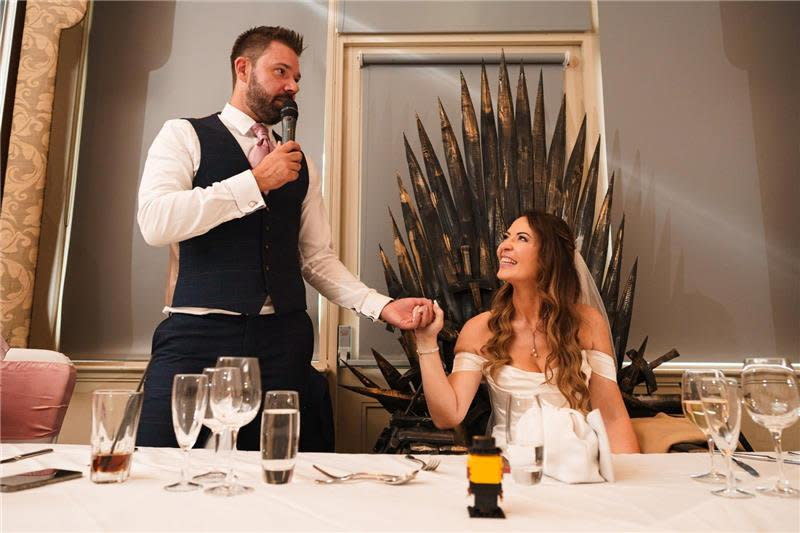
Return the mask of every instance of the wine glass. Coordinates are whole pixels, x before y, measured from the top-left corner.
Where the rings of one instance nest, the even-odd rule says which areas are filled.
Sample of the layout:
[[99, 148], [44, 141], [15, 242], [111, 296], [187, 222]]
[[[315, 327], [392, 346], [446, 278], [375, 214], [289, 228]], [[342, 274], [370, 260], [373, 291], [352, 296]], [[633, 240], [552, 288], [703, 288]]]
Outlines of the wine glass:
[[217, 367], [229, 367], [240, 368], [242, 375], [242, 401], [240, 411], [240, 423], [234, 432], [231, 437], [231, 443], [232, 449], [236, 449], [238, 433], [238, 429], [250, 423], [257, 416], [261, 403], [261, 377], [259, 364], [257, 358], [249, 357], [232, 357], [224, 356], [217, 359]]
[[769, 431], [774, 441], [778, 468], [778, 479], [773, 487], [757, 487], [757, 491], [770, 496], [794, 498], [800, 497], [800, 491], [791, 487], [784, 474], [781, 440], [783, 430], [798, 421], [798, 409], [800, 409], [800, 396], [793, 370], [786, 366], [765, 362], [753, 362], [742, 371], [742, 385], [745, 408], [755, 423], [764, 427]]
[[708, 473], [690, 475], [690, 478], [700, 482], [720, 484], [725, 482], [726, 476], [716, 471], [714, 457], [714, 441], [711, 435], [705, 415], [700, 395], [700, 385], [703, 378], [715, 377], [722, 378], [723, 374], [718, 370], [686, 370], [682, 377], [681, 391], [682, 407], [685, 416], [703, 432], [707, 438], [710, 462], [710, 469]]
[[299, 407], [299, 397], [297, 392], [276, 390], [265, 393], [261, 430], [261, 446], [262, 470], [264, 481], [270, 484], [282, 484], [287, 483], [291, 480], [299, 445], [300, 424]]
[[[221, 441], [225, 437], [225, 442], [229, 442], [224, 427], [214, 416], [211, 406], [211, 402], [209, 400], [202, 423], [211, 431], [214, 445], [214, 463], [220, 465], [220, 455], [219, 453]], [[213, 482], [225, 480], [225, 472], [218, 470], [212, 470], [195, 476], [194, 475], [193, 480], [203, 482]], [[213, 374], [220, 369], [215, 368], [204, 368], [203, 373], [208, 379], [209, 396]]]
[[203, 416], [206, 410], [208, 402], [208, 379], [205, 375], [185, 374], [174, 375], [171, 404], [173, 426], [178, 444], [183, 451], [184, 457], [180, 481], [163, 487], [166, 491], [182, 492], [200, 489], [201, 485], [188, 480], [189, 450], [195, 443], [201, 428]]
[[[239, 427], [240, 415], [242, 400], [242, 373], [240, 368], [224, 367], [213, 373], [210, 391], [210, 402], [213, 414], [222, 426], [233, 432]], [[233, 446], [228, 453], [227, 472], [224, 484], [206, 489], [207, 493], [220, 496], [233, 496], [248, 491], [242, 487], [234, 484], [233, 465]]]
[[541, 404], [538, 395], [519, 395], [509, 394], [506, 401], [506, 423], [505, 427], [506, 447], [505, 453], [515, 483], [525, 485], [534, 485], [540, 482], [543, 474], [544, 448], [543, 415]]
[[753, 498], [753, 494], [735, 487], [735, 479], [733, 473], [733, 453], [738, 444], [741, 423], [742, 403], [742, 391], [736, 380], [722, 377], [708, 377], [702, 379], [700, 383], [700, 395], [705, 416], [709, 430], [717, 446], [727, 458], [727, 483], [725, 488], [712, 491], [714, 495], [730, 498]]

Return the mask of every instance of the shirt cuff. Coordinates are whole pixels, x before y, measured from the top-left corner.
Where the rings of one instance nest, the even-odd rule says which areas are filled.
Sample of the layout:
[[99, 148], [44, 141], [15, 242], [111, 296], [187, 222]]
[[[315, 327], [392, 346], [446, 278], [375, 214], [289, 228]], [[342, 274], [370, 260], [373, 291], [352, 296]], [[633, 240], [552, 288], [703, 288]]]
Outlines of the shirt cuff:
[[244, 215], [265, 207], [264, 199], [251, 170], [246, 170], [224, 181], [229, 190], [240, 212]]
[[363, 301], [360, 312], [363, 315], [369, 318], [374, 322], [379, 320], [380, 314], [385, 306], [392, 301], [392, 298], [383, 295], [376, 292], [370, 292]]

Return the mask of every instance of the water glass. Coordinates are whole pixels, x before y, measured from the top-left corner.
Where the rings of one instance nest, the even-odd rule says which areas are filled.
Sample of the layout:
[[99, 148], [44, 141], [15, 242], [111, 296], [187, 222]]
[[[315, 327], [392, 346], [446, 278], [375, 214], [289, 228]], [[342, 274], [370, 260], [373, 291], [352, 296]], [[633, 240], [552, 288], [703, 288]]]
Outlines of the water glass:
[[[209, 399], [214, 417], [223, 427], [232, 432], [238, 429], [241, 418], [240, 412], [242, 401], [242, 374], [240, 368], [225, 367], [214, 373], [212, 377]], [[246, 492], [244, 488], [234, 483], [233, 462], [233, 446], [228, 453], [228, 461], [226, 478], [222, 485], [209, 488], [205, 492], [213, 495], [224, 496], [232, 496]]]
[[505, 437], [506, 443], [505, 456], [509, 463], [512, 477], [515, 483], [523, 485], [534, 485], [540, 482], [543, 474], [544, 458], [544, 447], [543, 414], [540, 400], [538, 395], [525, 396], [509, 394], [506, 403], [506, 414]]
[[790, 486], [785, 476], [781, 440], [783, 430], [797, 422], [800, 405], [800, 398], [797, 381], [791, 368], [782, 364], [763, 359], [759, 363], [753, 362], [746, 366], [742, 373], [742, 386], [745, 408], [755, 423], [766, 428], [773, 437], [778, 467], [778, 479], [773, 487], [757, 487], [757, 491], [769, 496], [796, 498], [800, 497], [800, 491]]
[[700, 395], [709, 430], [717, 446], [727, 459], [727, 483], [725, 488], [712, 491], [714, 495], [729, 498], [753, 498], [753, 494], [735, 487], [735, 479], [733, 473], [733, 454], [738, 444], [741, 424], [742, 404], [742, 392], [736, 380], [720, 377], [702, 378], [700, 385]]
[[745, 369], [752, 365], [763, 366], [765, 365], [770, 366], [780, 366], [791, 369], [792, 367], [786, 358], [781, 358], [777, 357], [773, 358], [756, 357], [744, 358], [743, 369]]
[[[202, 423], [211, 431], [211, 438], [213, 439], [214, 451], [214, 463], [219, 466], [220, 463], [219, 453], [221, 442], [226, 435], [224, 426], [214, 417], [211, 407], [211, 402], [208, 400], [206, 409]], [[220, 470], [212, 470], [195, 476], [194, 475], [193, 480], [203, 482], [213, 482], [225, 480], [226, 473]], [[210, 390], [213, 374], [221, 369], [215, 368], [204, 368], [203, 373], [207, 378], [207, 387], [210, 395]], [[229, 438], [224, 438], [225, 442], [229, 444]]]
[[710, 468], [709, 472], [689, 476], [693, 480], [706, 483], [723, 484], [726, 480], [726, 476], [716, 470], [714, 458], [714, 441], [708, 426], [700, 395], [700, 387], [702, 378], [724, 378], [723, 374], [718, 370], [686, 370], [682, 376], [681, 397], [684, 416], [702, 431], [707, 440], [709, 453]]
[[260, 443], [263, 479], [267, 484], [282, 484], [287, 483], [291, 480], [298, 450], [300, 429], [299, 400], [298, 393], [294, 391], [267, 391], [264, 398], [264, 409], [262, 413], [261, 438]]
[[183, 450], [184, 459], [181, 471], [181, 481], [165, 486], [165, 490], [175, 492], [185, 492], [199, 489], [201, 485], [188, 481], [189, 450], [195, 443], [199, 434], [208, 402], [208, 380], [205, 375], [195, 374], [176, 374], [173, 380], [172, 399], [171, 404], [173, 427], [179, 447]]
[[96, 483], [109, 483], [122, 482], [129, 478], [132, 455], [135, 447], [135, 441], [141, 410], [143, 393], [129, 390], [98, 390], [93, 392], [92, 403], [91, 462], [90, 479]]

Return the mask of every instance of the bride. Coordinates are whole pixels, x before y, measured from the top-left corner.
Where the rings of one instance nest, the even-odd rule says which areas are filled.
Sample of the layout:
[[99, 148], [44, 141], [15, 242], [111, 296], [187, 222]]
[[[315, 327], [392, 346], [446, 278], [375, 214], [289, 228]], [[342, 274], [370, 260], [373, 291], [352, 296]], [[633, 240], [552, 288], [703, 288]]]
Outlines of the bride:
[[[495, 295], [490, 310], [473, 317], [464, 325], [456, 343], [453, 370], [449, 377], [445, 374], [438, 353], [437, 336], [443, 325], [443, 312], [437, 304], [419, 307], [414, 311], [421, 315], [420, 323], [429, 325], [415, 330], [424, 390], [429, 411], [436, 426], [443, 429], [457, 426], [464, 418], [483, 378], [488, 382], [492, 399], [494, 424], [505, 424], [506, 415], [499, 394], [539, 394], [543, 400], [558, 407], [569, 407], [586, 413], [591, 409], [599, 409], [609, 438], [612, 453], [639, 453], [639, 447], [616, 380], [616, 369], [608, 324], [595, 285], [576, 249], [572, 232], [561, 218], [541, 212], [528, 212], [512, 223], [497, 250], [499, 261], [498, 278], [504, 283]], [[597, 308], [580, 303], [592, 291]], [[584, 270], [583, 291], [578, 269]]]

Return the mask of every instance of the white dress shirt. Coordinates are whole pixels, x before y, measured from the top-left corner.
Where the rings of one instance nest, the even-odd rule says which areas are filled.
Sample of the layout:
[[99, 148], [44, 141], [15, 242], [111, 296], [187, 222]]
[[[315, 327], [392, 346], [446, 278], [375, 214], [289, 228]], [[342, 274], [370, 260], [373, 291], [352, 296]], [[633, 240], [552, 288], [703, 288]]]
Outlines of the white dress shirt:
[[[175, 119], [166, 122], [149, 149], [139, 190], [137, 219], [145, 241], [152, 246], [172, 245], [171, 261], [177, 260], [177, 243], [202, 234], [225, 222], [246, 216], [266, 206], [251, 169], [218, 181], [206, 188], [193, 187], [193, 179], [199, 167], [201, 156], [200, 144], [194, 128], [186, 119]], [[302, 276], [324, 296], [335, 303], [377, 320], [383, 308], [391, 299], [366, 286], [341, 263], [332, 248], [331, 233], [320, 189], [320, 178], [315, 166], [307, 159], [309, 171], [309, 186], [302, 204], [299, 237]], [[258, 139], [250, 130], [255, 120], [231, 104], [226, 104], [220, 115], [221, 120], [247, 155]], [[228, 310], [185, 307], [172, 307], [170, 290], [164, 312], [196, 314], [239, 314]], [[268, 296], [260, 314], [275, 312]], [[177, 263], [170, 268], [170, 284], [173, 288], [177, 273]]]

